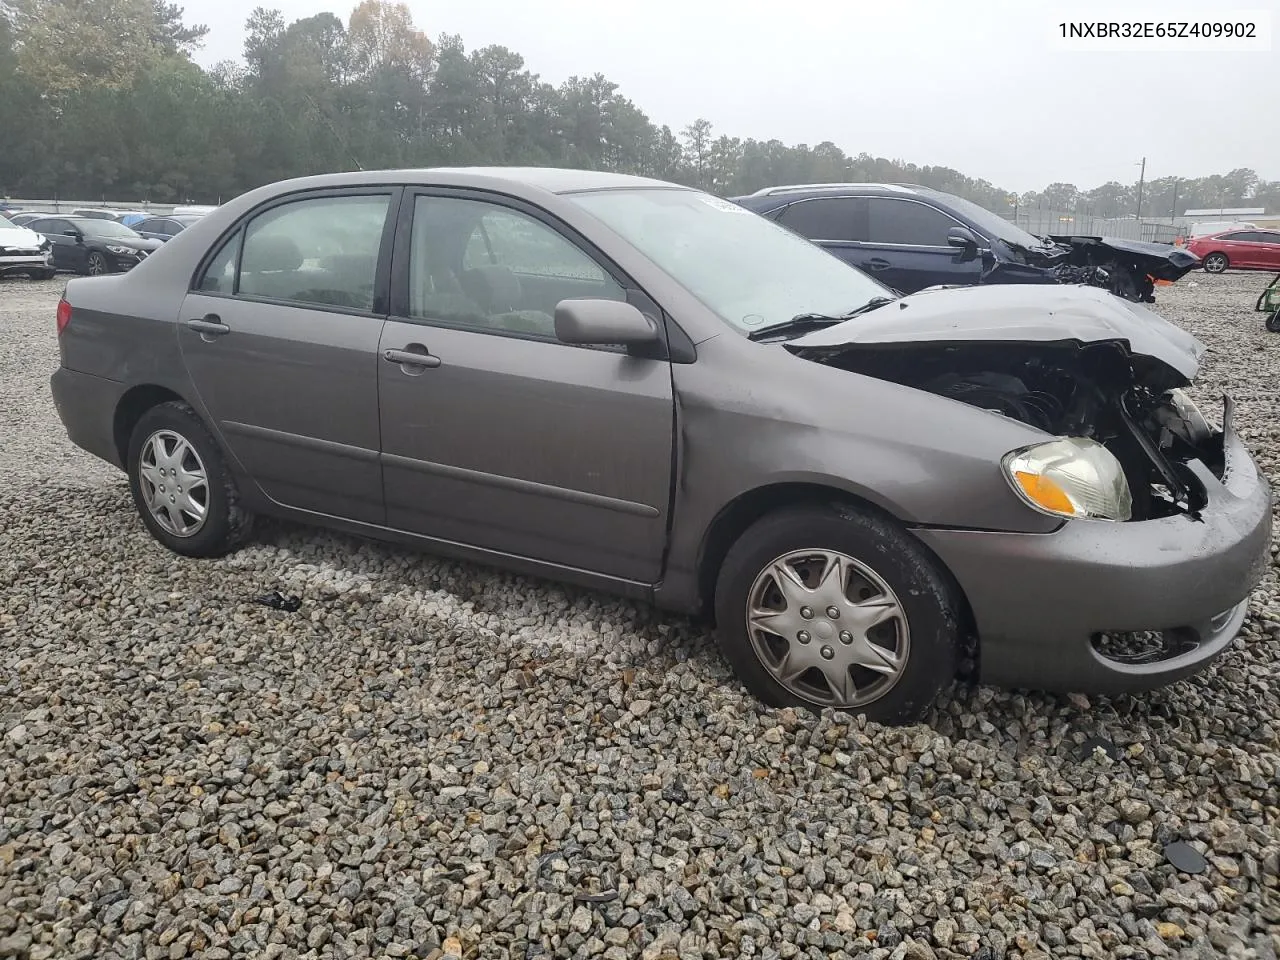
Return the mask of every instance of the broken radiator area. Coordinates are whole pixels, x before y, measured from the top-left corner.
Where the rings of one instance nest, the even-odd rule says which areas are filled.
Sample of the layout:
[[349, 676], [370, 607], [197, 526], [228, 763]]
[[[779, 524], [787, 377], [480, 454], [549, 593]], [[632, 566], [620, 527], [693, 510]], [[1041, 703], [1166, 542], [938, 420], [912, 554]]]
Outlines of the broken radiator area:
[[1114, 260], [1104, 264], [1085, 264], [1065, 263], [1049, 269], [1057, 282], [1067, 284], [1084, 284], [1106, 289], [1113, 294], [1134, 302], [1151, 303], [1155, 301], [1153, 280], [1148, 276], [1142, 275], [1135, 265], [1126, 266]]
[[1198, 459], [1215, 472], [1221, 471], [1222, 434], [1211, 430], [1177, 388], [1167, 368], [1134, 366], [1136, 359], [1117, 341], [1086, 345], [1022, 343], [919, 344], [853, 349], [824, 361], [841, 368], [912, 387], [1009, 417], [1054, 435], [1087, 437], [1105, 445], [1124, 466], [1134, 501], [1134, 521], [1176, 515], [1198, 516], [1207, 494], [1188, 464]]

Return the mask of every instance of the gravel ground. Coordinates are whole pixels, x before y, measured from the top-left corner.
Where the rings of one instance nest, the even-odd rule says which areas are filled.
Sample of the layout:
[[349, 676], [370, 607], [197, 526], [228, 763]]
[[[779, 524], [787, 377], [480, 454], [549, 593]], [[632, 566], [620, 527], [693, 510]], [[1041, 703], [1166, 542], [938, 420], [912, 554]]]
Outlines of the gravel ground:
[[[151, 541], [134, 514], [123, 478], [66, 443], [49, 398], [46, 378], [56, 364], [52, 318], [61, 283], [0, 282], [0, 923], [0, 958], [427, 956], [780, 957], [1276, 957], [1280, 950], [1280, 602], [1275, 561], [1257, 592], [1243, 636], [1206, 675], [1140, 698], [1053, 697], [960, 686], [924, 726], [888, 730], [838, 714], [816, 718], [762, 708], [735, 684], [700, 626], [627, 602], [315, 531], [262, 523], [252, 546], [220, 562], [181, 561]], [[1161, 293], [1160, 309], [1213, 347], [1197, 392], [1204, 401], [1227, 389], [1239, 400], [1239, 424], [1273, 483], [1280, 482], [1280, 343], [1249, 310], [1264, 275], [1199, 276]], [[1164, 848], [1179, 839], [1208, 859], [1201, 873], [1175, 870]], [[302, 596], [298, 613], [275, 612], [248, 599], [275, 587]], [[1091, 737], [1105, 737], [1115, 750], [1089, 750]]]

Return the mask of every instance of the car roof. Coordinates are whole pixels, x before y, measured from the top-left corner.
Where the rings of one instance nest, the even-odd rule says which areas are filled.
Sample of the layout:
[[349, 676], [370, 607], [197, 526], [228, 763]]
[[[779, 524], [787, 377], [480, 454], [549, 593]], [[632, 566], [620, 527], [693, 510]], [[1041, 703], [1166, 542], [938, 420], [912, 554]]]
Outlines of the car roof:
[[936, 202], [946, 203], [951, 195], [922, 185], [905, 183], [861, 182], [845, 182], [841, 183], [820, 183], [781, 185], [761, 189], [752, 194], [731, 198], [737, 204], [761, 212], [769, 211], [798, 200], [807, 200], [826, 196], [839, 197], [853, 194], [862, 197], [927, 197]]
[[1217, 238], [1232, 233], [1255, 233], [1280, 234], [1280, 229], [1276, 228], [1262, 227], [1239, 226], [1225, 229], [1209, 235], [1203, 235], [1190, 238], [1193, 240], [1200, 240]]
[[841, 183], [817, 183], [782, 185], [763, 188], [750, 195], [754, 197], [773, 196], [788, 194], [806, 193], [823, 194], [821, 193], [855, 191], [861, 193], [886, 195], [921, 194], [937, 192], [921, 185], [906, 183], [864, 182], [843, 182]]
[[75, 225], [88, 224], [94, 226], [109, 222], [119, 222], [106, 219], [108, 218], [86, 217], [53, 213], [42, 217], [39, 219], [62, 220]]
[[380, 184], [390, 182], [427, 185], [478, 187], [524, 186], [558, 194], [597, 190], [645, 188], [691, 189], [675, 184], [650, 178], [609, 172], [548, 167], [527, 167], [473, 166], [378, 170], [325, 174], [286, 181], [271, 186], [307, 189]]

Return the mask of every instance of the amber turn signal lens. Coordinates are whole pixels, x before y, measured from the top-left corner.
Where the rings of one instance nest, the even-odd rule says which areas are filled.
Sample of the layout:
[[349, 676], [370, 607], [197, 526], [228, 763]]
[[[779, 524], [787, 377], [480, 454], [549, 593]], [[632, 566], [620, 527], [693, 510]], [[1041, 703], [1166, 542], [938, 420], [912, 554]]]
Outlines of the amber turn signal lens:
[[1029, 499], [1048, 510], [1068, 515], [1076, 513], [1074, 505], [1064, 491], [1051, 480], [1046, 477], [1019, 471], [1015, 473], [1015, 478], [1019, 486]]

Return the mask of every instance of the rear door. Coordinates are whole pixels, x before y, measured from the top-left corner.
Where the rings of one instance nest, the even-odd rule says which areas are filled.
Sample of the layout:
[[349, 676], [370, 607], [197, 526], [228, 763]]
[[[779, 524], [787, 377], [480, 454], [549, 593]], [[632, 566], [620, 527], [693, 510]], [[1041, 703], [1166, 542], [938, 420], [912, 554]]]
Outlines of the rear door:
[[846, 262], [882, 279], [880, 275], [885, 267], [869, 263], [873, 253], [867, 248], [867, 202], [865, 198], [824, 196], [799, 200], [788, 205], [776, 217], [778, 222], [822, 247]]
[[375, 524], [383, 523], [377, 386], [379, 341], [386, 314], [389, 253], [400, 189], [371, 188], [323, 191], [290, 196], [255, 210], [207, 259], [180, 311], [179, 338], [185, 366], [227, 447], [271, 500], [289, 507]]
[[1237, 244], [1244, 252], [1239, 265], [1260, 268], [1270, 268], [1276, 263], [1275, 254], [1278, 248], [1276, 244], [1267, 241], [1274, 239], [1280, 239], [1280, 235], [1270, 235], [1261, 231], [1252, 231], [1241, 234]]
[[1246, 231], [1234, 231], [1220, 237], [1217, 245], [1227, 257], [1230, 267], [1249, 267], [1254, 265], [1253, 260], [1256, 255], [1249, 241], [1250, 232]]
[[631, 301], [643, 310], [656, 311], [641, 292], [578, 235], [538, 208], [496, 195], [444, 190], [406, 193], [396, 245], [391, 316], [384, 328], [378, 369], [381, 403], [382, 457], [388, 526], [427, 536], [647, 584], [660, 578], [671, 489], [674, 403], [669, 362], [632, 356], [622, 349], [565, 345], [554, 337], [554, 309], [560, 299], [589, 297]]
[[1280, 270], [1280, 232], [1263, 231], [1258, 233], [1259, 253], [1259, 265], [1271, 269]]

